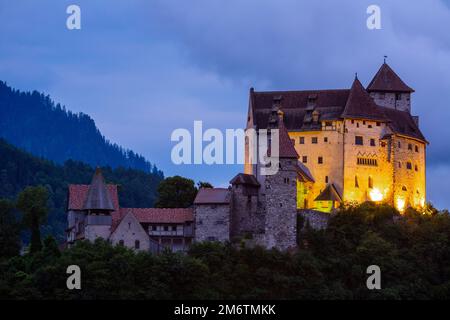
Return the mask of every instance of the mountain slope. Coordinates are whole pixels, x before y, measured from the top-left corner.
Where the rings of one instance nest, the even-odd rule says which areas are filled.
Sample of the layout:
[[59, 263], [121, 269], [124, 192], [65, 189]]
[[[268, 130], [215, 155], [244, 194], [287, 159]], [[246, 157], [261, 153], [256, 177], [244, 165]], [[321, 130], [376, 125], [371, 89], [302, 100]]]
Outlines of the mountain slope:
[[30, 152], [35, 155], [54, 161], [61, 164], [70, 159], [82, 161], [93, 166], [104, 166], [132, 168], [149, 172], [156, 169], [143, 157], [130, 150], [125, 150], [121, 147], [106, 140], [90, 117], [83, 113], [75, 114], [59, 104], [55, 104], [50, 98], [36, 91], [31, 92], [22, 92], [11, 88], [5, 83], [0, 81], [0, 137], [4, 138], [11, 143]]
[[[95, 169], [84, 163], [71, 160], [66, 161], [63, 165], [57, 165], [50, 161], [35, 157], [9, 144], [4, 140], [0, 138], [0, 198], [8, 198], [14, 200], [19, 192], [29, 185], [45, 185], [50, 192], [50, 211], [47, 223], [44, 227], [43, 234], [52, 234], [60, 240], [64, 238], [64, 230], [67, 224], [66, 217], [67, 184], [89, 184]], [[102, 170], [107, 182], [120, 185], [119, 194], [119, 201], [123, 207], [152, 207], [156, 198], [156, 190], [163, 177], [162, 172], [156, 170], [150, 173], [139, 170], [121, 167], [114, 169], [105, 166]]]

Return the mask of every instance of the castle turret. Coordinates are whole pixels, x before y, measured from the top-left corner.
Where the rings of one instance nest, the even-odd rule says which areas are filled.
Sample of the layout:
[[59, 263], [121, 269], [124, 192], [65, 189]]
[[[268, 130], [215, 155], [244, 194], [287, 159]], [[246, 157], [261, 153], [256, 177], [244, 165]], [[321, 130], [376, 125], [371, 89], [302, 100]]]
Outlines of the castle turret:
[[410, 112], [411, 110], [411, 93], [415, 91], [403, 82], [400, 77], [396, 74], [386, 62], [384, 62], [368, 86], [367, 90], [376, 103], [380, 106], [386, 107], [398, 110]]
[[111, 231], [112, 219], [111, 214], [115, 209], [109, 193], [108, 191], [102, 174], [100, 168], [97, 168], [94, 175], [91, 183], [89, 186], [88, 193], [83, 208], [87, 214], [85, 233], [85, 239], [93, 240], [99, 237], [106, 239], [109, 237]]
[[278, 112], [277, 127], [279, 131], [279, 169], [277, 173], [265, 177], [264, 183], [266, 215], [265, 224], [265, 246], [269, 248], [274, 247], [283, 250], [296, 246], [296, 220], [297, 212], [296, 208], [297, 196], [296, 188], [297, 182], [297, 162], [298, 156], [293, 143], [284, 124], [284, 114], [280, 109]]

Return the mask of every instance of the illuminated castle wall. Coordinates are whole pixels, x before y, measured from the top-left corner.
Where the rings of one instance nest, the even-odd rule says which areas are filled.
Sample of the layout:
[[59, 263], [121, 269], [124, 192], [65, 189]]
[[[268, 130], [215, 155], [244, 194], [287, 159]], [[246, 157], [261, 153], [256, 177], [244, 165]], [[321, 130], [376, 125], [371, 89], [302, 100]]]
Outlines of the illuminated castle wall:
[[[345, 202], [355, 202], [359, 203], [369, 200], [389, 203], [395, 206], [401, 211], [408, 207], [422, 207], [426, 200], [426, 149], [427, 143], [419, 128], [418, 117], [411, 115], [411, 96], [413, 92], [385, 62], [365, 89], [356, 77], [350, 89], [332, 90], [257, 92], [251, 89], [250, 94], [247, 128], [262, 129], [269, 127], [269, 119], [273, 110], [281, 110], [290, 137], [299, 156], [298, 160], [309, 172], [312, 179], [303, 179], [299, 177], [297, 183], [297, 207], [301, 209], [315, 209], [327, 212]], [[254, 166], [245, 164], [245, 173], [255, 174]]]

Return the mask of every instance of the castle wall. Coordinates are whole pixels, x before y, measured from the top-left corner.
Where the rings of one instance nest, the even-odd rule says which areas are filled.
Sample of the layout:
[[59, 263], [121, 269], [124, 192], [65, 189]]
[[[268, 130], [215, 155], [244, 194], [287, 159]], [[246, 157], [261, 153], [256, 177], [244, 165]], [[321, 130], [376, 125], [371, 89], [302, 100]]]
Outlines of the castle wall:
[[265, 223], [265, 217], [263, 205], [260, 201], [260, 196], [257, 195], [258, 189], [254, 194], [250, 187], [240, 184], [237, 185], [233, 185], [232, 190], [232, 214], [231, 237], [234, 238], [246, 238], [253, 237], [258, 234], [264, 233]]
[[111, 232], [111, 226], [109, 225], [89, 225], [89, 224], [85, 226], [85, 239], [86, 239], [90, 241], [95, 241], [96, 238], [102, 238], [106, 241], [109, 237]]
[[420, 207], [425, 204], [426, 196], [426, 179], [425, 175], [426, 165], [426, 147], [424, 143], [408, 138], [397, 135], [393, 137], [394, 165], [394, 177], [393, 181], [394, 187], [394, 205], [401, 211], [409, 206]]
[[[331, 127], [323, 127], [323, 131], [297, 132], [293, 131], [289, 132], [289, 136], [295, 141], [295, 148], [299, 156], [299, 161], [303, 163], [310, 171], [315, 181], [314, 184], [307, 184], [308, 192], [306, 198], [308, 208], [315, 208], [316, 204], [314, 200], [325, 188], [327, 184], [333, 183], [341, 195], [343, 190], [343, 134], [342, 136], [343, 124], [341, 121], [333, 121]], [[304, 192], [303, 186], [299, 186], [298, 192]], [[304, 204], [299, 203], [297, 208], [303, 208]], [[312, 143], [312, 138], [317, 138], [317, 143]], [[300, 138], [303, 138], [304, 144], [300, 143]], [[322, 163], [319, 163], [319, 157], [322, 157]], [[306, 156], [306, 163], [302, 160]], [[299, 196], [299, 200], [305, 197]]]
[[370, 95], [374, 100], [377, 105], [394, 109], [404, 111], [410, 112], [411, 108], [410, 93], [398, 93], [398, 94], [390, 92], [382, 93], [384, 92], [371, 92]]
[[224, 242], [230, 240], [231, 213], [229, 204], [197, 204], [194, 209], [195, 229], [195, 241], [217, 241]]
[[[146, 251], [150, 251], [150, 241], [149, 236], [138, 221], [133, 215], [134, 214], [129, 213], [124, 217], [111, 236], [110, 240], [113, 245], [116, 245], [123, 241], [123, 245], [129, 248], [137, 250]], [[137, 240], [139, 243], [139, 248], [135, 248]]]
[[[385, 123], [365, 120], [351, 120], [345, 119], [344, 153], [344, 189], [343, 198], [344, 202], [363, 202], [368, 200], [392, 202], [392, 196], [393, 192], [392, 187], [393, 175], [392, 160], [389, 154], [389, 145], [386, 140], [381, 139], [384, 135], [387, 129]], [[356, 136], [362, 137], [363, 146], [356, 143]], [[374, 145], [371, 145], [371, 139], [373, 139]]]
[[280, 159], [281, 168], [277, 174], [266, 176], [264, 188], [266, 192], [265, 201], [266, 212], [265, 217], [265, 232], [263, 245], [268, 248], [276, 248], [283, 250], [296, 246], [296, 227], [297, 221], [296, 198], [296, 180], [297, 174], [295, 168], [296, 159]]

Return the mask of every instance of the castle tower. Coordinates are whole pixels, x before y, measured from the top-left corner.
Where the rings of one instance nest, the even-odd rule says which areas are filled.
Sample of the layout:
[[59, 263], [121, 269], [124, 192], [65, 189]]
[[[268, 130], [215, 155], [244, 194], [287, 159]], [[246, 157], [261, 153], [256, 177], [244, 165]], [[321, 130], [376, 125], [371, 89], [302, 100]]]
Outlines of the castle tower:
[[86, 212], [87, 215], [85, 231], [85, 238], [92, 241], [100, 237], [108, 240], [111, 231], [112, 219], [111, 214], [114, 210], [114, 206], [109, 194], [102, 174], [100, 168], [97, 168], [94, 175], [91, 183], [89, 186], [88, 193], [83, 208]]
[[283, 111], [278, 111], [277, 123], [272, 122], [271, 125], [276, 127], [279, 131], [279, 171], [275, 174], [265, 176], [263, 188], [265, 193], [265, 246], [269, 248], [274, 247], [281, 250], [285, 250], [296, 246], [296, 237], [297, 211], [296, 207], [297, 197], [297, 163], [298, 155], [290, 138], [287, 130], [284, 124]]
[[368, 86], [367, 90], [376, 103], [377, 105], [390, 108], [397, 110], [406, 111], [410, 113], [411, 109], [411, 93], [415, 91], [403, 82], [400, 77], [396, 74], [386, 62], [384, 62]]

